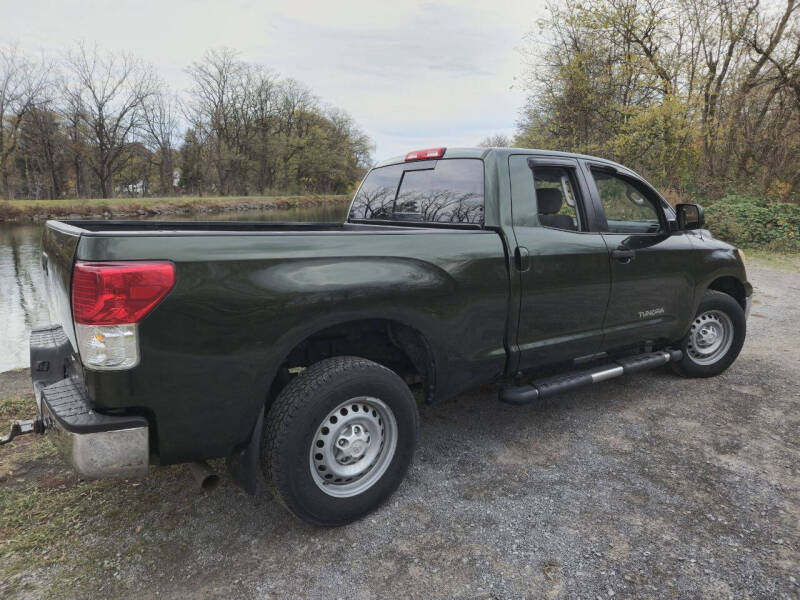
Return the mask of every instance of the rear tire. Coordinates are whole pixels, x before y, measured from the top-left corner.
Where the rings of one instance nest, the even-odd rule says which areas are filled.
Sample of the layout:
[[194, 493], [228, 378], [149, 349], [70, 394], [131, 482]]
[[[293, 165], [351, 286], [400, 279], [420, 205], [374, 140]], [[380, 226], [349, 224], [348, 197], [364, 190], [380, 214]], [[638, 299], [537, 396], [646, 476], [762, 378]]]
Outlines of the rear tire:
[[317, 526], [338, 526], [359, 519], [377, 508], [395, 491], [405, 476], [415, 449], [418, 424], [417, 406], [409, 388], [396, 373], [374, 362], [356, 357], [334, 357], [315, 364], [290, 382], [280, 393], [268, 413], [262, 450], [262, 468], [274, 487], [278, 498], [298, 518]]
[[696, 315], [689, 330], [680, 345], [683, 352], [683, 360], [672, 364], [674, 372], [686, 377], [710, 377], [722, 373], [736, 360], [744, 343], [746, 332], [746, 319], [744, 311], [738, 302], [729, 295], [718, 291], [708, 290], [701, 301]]

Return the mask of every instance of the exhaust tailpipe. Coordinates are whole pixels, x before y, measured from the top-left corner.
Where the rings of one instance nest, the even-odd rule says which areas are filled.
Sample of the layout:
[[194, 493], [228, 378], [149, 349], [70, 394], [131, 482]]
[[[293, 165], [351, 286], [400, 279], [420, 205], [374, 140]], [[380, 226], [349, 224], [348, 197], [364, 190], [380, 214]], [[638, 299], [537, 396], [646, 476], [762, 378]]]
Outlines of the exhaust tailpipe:
[[219, 475], [210, 467], [206, 461], [199, 461], [189, 463], [187, 464], [192, 475], [203, 491], [211, 491], [218, 487], [220, 480]]

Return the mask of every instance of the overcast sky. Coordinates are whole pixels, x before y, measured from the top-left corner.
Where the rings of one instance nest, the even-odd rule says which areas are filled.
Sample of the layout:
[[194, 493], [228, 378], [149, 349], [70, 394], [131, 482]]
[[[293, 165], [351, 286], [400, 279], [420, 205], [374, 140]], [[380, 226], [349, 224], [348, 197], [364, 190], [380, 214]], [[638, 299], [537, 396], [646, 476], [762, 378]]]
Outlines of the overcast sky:
[[0, 43], [17, 43], [25, 51], [59, 55], [78, 40], [98, 44], [101, 48], [130, 51], [155, 65], [159, 73], [178, 91], [189, 84], [183, 67], [201, 57], [206, 48], [227, 46], [240, 50], [242, 59], [257, 63], [307, 84], [323, 101], [348, 111], [376, 144], [376, 160], [422, 147], [473, 145], [491, 133], [512, 134], [524, 97], [517, 83], [522, 70], [519, 49], [525, 35], [544, 14], [543, 0], [454, 1], [432, 2], [293, 1], [157, 0], [77, 1], [1, 0], [3, 21], [0, 27]]

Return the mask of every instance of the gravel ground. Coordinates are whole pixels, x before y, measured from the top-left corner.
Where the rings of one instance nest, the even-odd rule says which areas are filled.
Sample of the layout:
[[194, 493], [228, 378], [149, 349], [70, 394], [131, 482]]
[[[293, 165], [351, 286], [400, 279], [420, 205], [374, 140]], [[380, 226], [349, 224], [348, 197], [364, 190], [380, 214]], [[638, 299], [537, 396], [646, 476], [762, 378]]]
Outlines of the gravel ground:
[[[37, 553], [47, 555], [48, 547], [9, 551], [3, 558], [24, 556], [31, 566], [0, 574], [0, 596], [40, 596], [207, 598], [523, 598], [800, 598], [800, 356], [797, 351], [800, 316], [800, 269], [753, 261], [748, 271], [757, 293], [743, 354], [730, 370], [717, 379], [684, 380], [665, 370], [611, 381], [526, 408], [498, 404], [495, 391], [487, 388], [422, 410], [419, 450], [407, 480], [385, 507], [358, 523], [331, 531], [312, 528], [293, 519], [273, 499], [249, 499], [224, 476], [221, 488], [207, 495], [196, 491], [183, 467], [163, 469], [141, 484], [77, 483], [50, 453], [32, 465], [23, 452], [7, 462], [0, 485], [34, 489], [60, 477], [52, 497], [66, 496], [73, 486], [84, 486], [69, 501], [89, 504], [65, 529], [70, 550], [38, 567]], [[0, 396], [23, 377], [0, 375]], [[17, 447], [27, 451], [46, 440], [23, 440]]]

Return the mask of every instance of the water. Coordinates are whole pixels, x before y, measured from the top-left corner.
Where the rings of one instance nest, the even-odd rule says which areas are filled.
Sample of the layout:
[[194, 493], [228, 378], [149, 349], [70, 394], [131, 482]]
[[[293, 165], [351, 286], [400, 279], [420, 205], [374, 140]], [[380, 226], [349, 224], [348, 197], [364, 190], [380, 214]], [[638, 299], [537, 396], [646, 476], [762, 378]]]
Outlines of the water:
[[[29, 366], [28, 338], [31, 328], [50, 323], [40, 261], [42, 224], [24, 224], [0, 223], [0, 372]], [[223, 213], [214, 215], [176, 216], [170, 217], [160, 216], [155, 220], [231, 220], [254, 221], [314, 221], [343, 222], [348, 208], [346, 204], [277, 211], [255, 211]]]
[[46, 297], [40, 290], [44, 290], [44, 281], [40, 263], [41, 249], [41, 226], [28, 224], [0, 224], [0, 372], [14, 368], [28, 366], [29, 360], [28, 338], [31, 328], [49, 321]]

